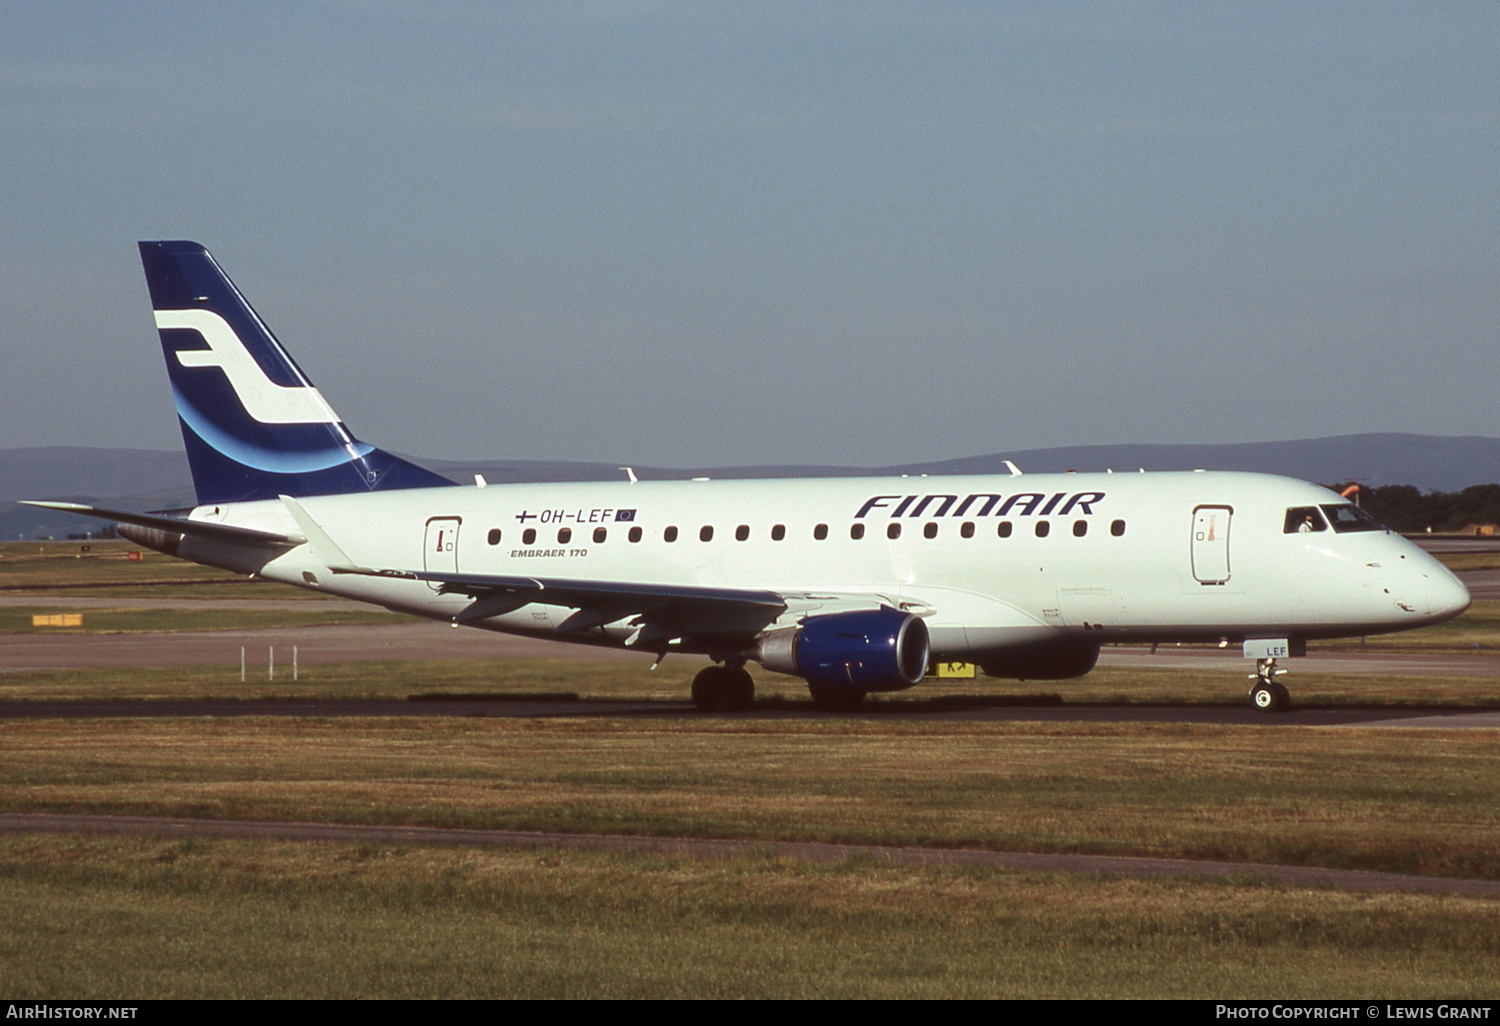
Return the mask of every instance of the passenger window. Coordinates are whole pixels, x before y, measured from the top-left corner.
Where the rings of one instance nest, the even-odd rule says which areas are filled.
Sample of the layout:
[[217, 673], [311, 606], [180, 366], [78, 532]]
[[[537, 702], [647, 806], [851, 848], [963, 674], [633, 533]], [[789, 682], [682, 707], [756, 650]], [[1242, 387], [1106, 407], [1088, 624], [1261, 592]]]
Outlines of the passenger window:
[[1009, 521], [1002, 521], [998, 526], [997, 535], [1001, 538], [1008, 538], [1012, 536], [1013, 524]]
[[665, 542], [670, 543], [675, 542], [678, 537], [678, 528], [675, 526], [669, 526], [665, 528], [663, 536]]
[[960, 532], [962, 538], [972, 538], [975, 533], [975, 526], [973, 522], [964, 522], [961, 526]]
[[785, 526], [781, 524], [775, 524], [771, 531], [771, 537], [773, 541], [779, 541], [784, 540], [786, 531]]
[[535, 543], [537, 531], [532, 528], [526, 528], [523, 533], [522, 540], [524, 545], [531, 545]]
[[500, 529], [491, 529], [488, 533], [487, 538], [488, 544], [492, 546], [498, 545], [501, 540], [502, 535]]
[[571, 541], [572, 533], [570, 528], [563, 527], [558, 531], [557, 540], [559, 544], [566, 544]]
[[828, 535], [828, 526], [825, 524], [819, 524], [815, 526], [813, 533], [815, 540], [825, 540]]
[[887, 535], [889, 539], [897, 539], [900, 537], [902, 528], [900, 522], [892, 522], [887, 529]]
[[1321, 532], [1327, 529], [1327, 525], [1323, 518], [1322, 514], [1316, 506], [1289, 508], [1286, 513], [1283, 530], [1284, 534]]
[[1124, 520], [1117, 519], [1111, 523], [1111, 535], [1119, 538], [1125, 534], [1126, 524]]
[[1075, 537], [1083, 537], [1086, 535], [1088, 528], [1087, 522], [1083, 520], [1074, 521], [1073, 528], [1073, 533]]
[[859, 540], [863, 538], [865, 534], [865, 525], [862, 523], [853, 523], [850, 529], [850, 538], [854, 540]]
[[748, 540], [750, 533], [750, 528], [746, 525], [741, 525], [736, 528], [735, 536], [737, 540], [742, 542]]
[[924, 537], [928, 539], [935, 539], [938, 533], [938, 524], [935, 522], [928, 522], [924, 527]]
[[704, 542], [708, 542], [712, 540], [714, 532], [714, 528], [709, 525], [705, 525], [700, 530], [700, 541]]
[[643, 534], [642, 529], [638, 526], [632, 526], [628, 533], [628, 540], [632, 543], [637, 543], [641, 541]]
[[1036, 523], [1035, 528], [1035, 535], [1039, 538], [1044, 538], [1048, 536], [1050, 532], [1050, 521], [1042, 520]]
[[607, 534], [607, 529], [603, 527], [599, 527], [594, 530], [592, 538], [595, 543], [602, 543], [606, 540]]

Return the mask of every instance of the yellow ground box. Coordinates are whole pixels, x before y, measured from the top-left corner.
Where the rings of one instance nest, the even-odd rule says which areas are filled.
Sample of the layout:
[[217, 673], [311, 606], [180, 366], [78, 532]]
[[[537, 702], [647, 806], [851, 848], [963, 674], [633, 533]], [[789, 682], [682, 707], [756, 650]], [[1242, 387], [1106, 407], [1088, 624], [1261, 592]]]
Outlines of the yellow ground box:
[[58, 613], [54, 614], [33, 614], [31, 624], [35, 627], [79, 627], [83, 625], [83, 613]]
[[935, 664], [935, 673], [931, 675], [939, 679], [971, 679], [977, 676], [975, 664], [962, 662], [940, 662]]

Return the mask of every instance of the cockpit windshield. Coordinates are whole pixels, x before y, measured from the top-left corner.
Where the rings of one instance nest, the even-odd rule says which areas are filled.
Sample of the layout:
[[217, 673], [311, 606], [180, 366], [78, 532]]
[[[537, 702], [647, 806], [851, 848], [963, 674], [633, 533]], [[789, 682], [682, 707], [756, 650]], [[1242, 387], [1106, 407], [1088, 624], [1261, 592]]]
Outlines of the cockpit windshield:
[[1386, 530], [1385, 526], [1361, 509], [1351, 504], [1325, 504], [1322, 508], [1336, 533], [1347, 533]]
[[1300, 533], [1321, 532], [1327, 530], [1327, 523], [1318, 507], [1314, 506], [1291, 508], [1287, 510], [1284, 525], [1284, 534]]

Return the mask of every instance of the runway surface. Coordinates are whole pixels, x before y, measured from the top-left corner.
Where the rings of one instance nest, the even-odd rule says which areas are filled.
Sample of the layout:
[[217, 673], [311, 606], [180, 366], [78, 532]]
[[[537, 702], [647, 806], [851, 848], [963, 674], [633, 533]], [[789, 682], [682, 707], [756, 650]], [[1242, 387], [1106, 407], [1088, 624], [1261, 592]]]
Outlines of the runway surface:
[[1261, 728], [1293, 726], [1340, 727], [1395, 727], [1500, 729], [1500, 711], [1441, 707], [1335, 707], [1308, 705], [1270, 716], [1241, 704], [1077, 704], [996, 700], [973, 698], [870, 702], [857, 711], [824, 712], [803, 703], [763, 701], [748, 711], [706, 714], [698, 712], [689, 701], [625, 701], [501, 696], [472, 698], [365, 700], [218, 700], [0, 701], [0, 721], [34, 719], [313, 717], [566, 718], [633, 719], [806, 720], [823, 718], [941, 722], [1182, 723], [1247, 726]]
[[0, 814], [0, 833], [57, 833], [116, 834], [163, 838], [204, 837], [245, 839], [526, 848], [568, 848], [599, 851], [642, 852], [703, 857], [767, 854], [825, 863], [859, 859], [887, 865], [972, 866], [1046, 872], [1060, 871], [1111, 876], [1156, 877], [1258, 878], [1293, 886], [1370, 890], [1401, 890], [1489, 897], [1500, 897], [1500, 882], [1480, 880], [1264, 864], [1196, 861], [1137, 857], [1049, 854], [775, 841], [678, 838], [437, 828], [49, 814]]

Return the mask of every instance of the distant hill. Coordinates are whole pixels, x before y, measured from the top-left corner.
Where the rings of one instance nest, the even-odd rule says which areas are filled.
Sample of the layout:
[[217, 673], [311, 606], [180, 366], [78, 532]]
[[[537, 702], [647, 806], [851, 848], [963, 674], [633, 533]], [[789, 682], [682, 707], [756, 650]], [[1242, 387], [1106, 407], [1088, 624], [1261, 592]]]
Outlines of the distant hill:
[[[1236, 470], [1273, 473], [1324, 483], [1359, 480], [1372, 485], [1411, 484], [1424, 491], [1457, 491], [1470, 485], [1500, 482], [1500, 438], [1427, 436], [1389, 433], [1340, 436], [1320, 439], [1214, 445], [1102, 445], [1019, 450], [933, 462], [869, 467], [809, 466], [760, 466], [665, 468], [637, 465], [633, 468], [642, 479], [680, 479], [692, 477], [745, 478], [905, 474], [1006, 474], [1007, 458], [1027, 472], [1166, 470]], [[423, 465], [467, 483], [473, 473], [482, 473], [493, 483], [516, 481], [612, 480], [622, 477], [618, 463], [416, 460]]]
[[17, 499], [48, 499], [82, 502], [131, 509], [162, 509], [192, 503], [193, 490], [184, 452], [70, 447], [48, 447], [0, 450], [0, 541], [49, 535], [61, 538], [69, 533], [97, 529], [101, 522], [62, 513], [55, 513], [14, 505]]
[[[772, 466], [669, 468], [635, 465], [640, 479], [743, 478], [909, 474], [1005, 474], [1006, 458], [1027, 472], [1115, 470], [1119, 471], [1212, 469], [1268, 472], [1325, 483], [1359, 480], [1371, 485], [1410, 484], [1424, 491], [1458, 491], [1470, 485], [1500, 482], [1500, 438], [1426, 436], [1406, 434], [1364, 434], [1305, 440], [1214, 445], [1099, 445], [1011, 451], [935, 462], [874, 467]], [[49, 534], [59, 537], [89, 528], [85, 519], [13, 505], [18, 498], [46, 498], [138, 509], [167, 508], [192, 504], [193, 494], [184, 454], [149, 450], [52, 447], [0, 450], [0, 540]], [[624, 476], [617, 463], [409, 459], [465, 484], [478, 472], [493, 484], [527, 481], [618, 480]]]

